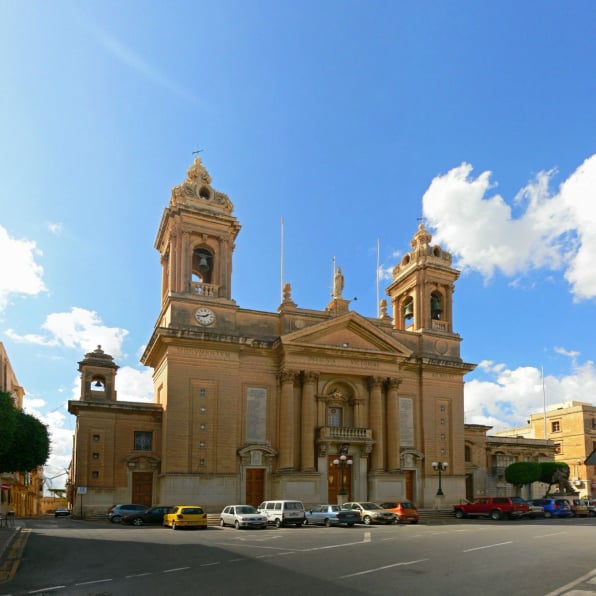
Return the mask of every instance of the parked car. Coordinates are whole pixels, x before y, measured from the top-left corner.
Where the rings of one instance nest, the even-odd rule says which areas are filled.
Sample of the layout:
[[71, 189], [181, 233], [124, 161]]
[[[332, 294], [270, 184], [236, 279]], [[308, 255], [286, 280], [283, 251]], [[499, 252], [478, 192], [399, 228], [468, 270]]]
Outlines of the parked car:
[[362, 523], [369, 525], [373, 523], [386, 524], [397, 523], [397, 517], [395, 513], [382, 508], [379, 504], [372, 502], [349, 502], [342, 505], [342, 509], [351, 509], [359, 512]]
[[528, 503], [529, 510], [527, 514], [527, 517], [534, 519], [538, 517], [545, 517], [544, 507], [540, 505], [536, 505], [531, 501], [526, 501], [527, 505]]
[[207, 515], [201, 507], [197, 505], [179, 505], [173, 507], [170, 512], [166, 513], [163, 518], [163, 527], [170, 527], [174, 530], [182, 528], [192, 527], [206, 529], [207, 525]]
[[171, 506], [156, 506], [150, 508], [145, 511], [122, 515], [122, 523], [124, 523], [139, 526], [147, 524], [162, 524], [164, 515], [173, 509]]
[[64, 517], [72, 515], [70, 509], [66, 508], [57, 508], [54, 513], [55, 517]]
[[324, 525], [328, 527], [334, 525], [340, 525], [344, 524], [351, 528], [357, 523], [362, 522], [358, 511], [350, 509], [342, 509], [340, 505], [334, 504], [320, 504], [313, 506], [305, 511], [306, 520], [306, 524], [313, 525]]
[[267, 526], [267, 517], [259, 513], [255, 507], [248, 505], [227, 505], [222, 511], [220, 515], [220, 526], [225, 527], [226, 525], [233, 526], [237, 529], [244, 528], [258, 528], [265, 529]]
[[556, 518], [573, 517], [573, 512], [568, 501], [566, 499], [552, 498], [538, 498], [527, 501], [534, 506], [539, 506], [543, 508], [545, 518], [549, 518], [556, 517]]
[[419, 514], [415, 505], [408, 501], [394, 501], [390, 502], [385, 502], [380, 504], [382, 508], [391, 511], [396, 514], [399, 522], [418, 523], [419, 519]]
[[573, 512], [574, 516], [579, 517], [589, 517], [590, 513], [587, 501], [582, 499], [576, 498], [567, 498]]
[[107, 515], [108, 519], [113, 523], [121, 523], [123, 515], [138, 513], [146, 511], [150, 507], [146, 505], [136, 504], [117, 504], [112, 507], [108, 510]]
[[303, 502], [294, 500], [273, 500], [262, 502], [257, 508], [259, 512], [267, 517], [267, 522], [278, 527], [289, 525], [294, 525], [300, 528], [305, 522], [305, 512]]
[[525, 516], [529, 513], [529, 507], [525, 500], [519, 497], [482, 497], [470, 502], [457, 504], [453, 506], [454, 514], [456, 518], [460, 519], [468, 517], [489, 517], [494, 520], [499, 520], [505, 518], [519, 518]]

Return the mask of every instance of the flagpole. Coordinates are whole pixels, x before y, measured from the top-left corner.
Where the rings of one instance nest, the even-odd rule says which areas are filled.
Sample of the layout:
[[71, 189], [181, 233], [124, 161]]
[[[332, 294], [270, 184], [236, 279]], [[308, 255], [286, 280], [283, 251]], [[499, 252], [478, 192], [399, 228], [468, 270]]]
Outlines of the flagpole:
[[280, 303], [283, 303], [283, 297], [284, 275], [284, 220], [282, 216], [281, 221], [281, 247], [280, 280]]

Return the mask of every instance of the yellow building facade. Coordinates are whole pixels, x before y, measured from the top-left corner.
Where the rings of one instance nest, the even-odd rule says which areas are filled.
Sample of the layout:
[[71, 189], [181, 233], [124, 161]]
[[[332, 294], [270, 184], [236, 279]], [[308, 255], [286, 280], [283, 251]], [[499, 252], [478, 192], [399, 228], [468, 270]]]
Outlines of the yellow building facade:
[[461, 338], [454, 329], [452, 296], [459, 273], [452, 266], [451, 255], [436, 245], [422, 224], [411, 239], [411, 248], [395, 267], [377, 318], [364, 317], [352, 309], [342, 294], [344, 280], [340, 267], [336, 271], [332, 299], [319, 310], [300, 308], [292, 299], [291, 284], [286, 284], [277, 313], [244, 309], [233, 300], [232, 275], [235, 240], [241, 229], [229, 197], [213, 188], [208, 172], [197, 157], [183, 183], [174, 188], [160, 223], [155, 244], [161, 263], [161, 309], [141, 361], [153, 369], [154, 404], [143, 404], [118, 401], [115, 386], [118, 365], [99, 348], [80, 361], [81, 399], [69, 401], [69, 411], [77, 416], [71, 484], [82, 514], [103, 511], [115, 502], [171, 503], [196, 502], [213, 512], [234, 501], [258, 505], [264, 499], [295, 498], [308, 503], [365, 500], [413, 499], [420, 507], [437, 506], [437, 474], [431, 463], [438, 461], [449, 464], [442, 477], [445, 507], [466, 497], [463, 376], [475, 367], [460, 358]]

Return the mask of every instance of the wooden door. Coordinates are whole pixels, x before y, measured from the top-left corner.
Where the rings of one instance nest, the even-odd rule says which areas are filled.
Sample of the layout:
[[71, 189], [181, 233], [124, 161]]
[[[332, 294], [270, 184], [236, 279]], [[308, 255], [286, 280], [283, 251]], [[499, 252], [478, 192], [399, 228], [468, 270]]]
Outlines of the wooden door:
[[405, 470], [406, 478], [406, 499], [411, 502], [415, 501], [414, 500], [414, 470]]
[[256, 507], [265, 499], [264, 491], [265, 485], [265, 468], [248, 468], [246, 471], [246, 504], [252, 505]]
[[132, 475], [132, 494], [131, 499], [134, 504], [143, 504], [148, 506], [152, 506], [152, 488], [153, 472], [134, 472]]
[[[328, 503], [333, 504], [338, 503], [338, 497], [340, 494], [342, 486], [342, 470], [341, 466], [332, 464], [334, 460], [340, 457], [337, 455], [328, 456]], [[343, 502], [351, 501], [351, 470], [352, 466], [345, 464], [343, 470], [343, 486], [345, 493], [343, 497]]]

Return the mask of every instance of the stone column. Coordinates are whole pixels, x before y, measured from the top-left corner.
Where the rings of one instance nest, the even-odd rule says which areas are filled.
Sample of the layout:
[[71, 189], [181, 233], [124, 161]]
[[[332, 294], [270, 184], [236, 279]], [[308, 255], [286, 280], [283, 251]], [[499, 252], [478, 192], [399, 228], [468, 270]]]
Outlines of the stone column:
[[315, 410], [316, 405], [315, 400], [315, 391], [318, 378], [318, 374], [313, 372], [306, 372], [304, 376], [302, 390], [301, 415], [301, 471], [314, 471], [314, 454]]
[[294, 469], [294, 383], [297, 373], [294, 371], [285, 369], [279, 374], [280, 386], [280, 409], [279, 418], [280, 422], [279, 429], [279, 456], [278, 463], [280, 469]]
[[380, 377], [369, 377], [370, 402], [369, 411], [369, 422], [375, 442], [372, 452], [371, 459], [371, 472], [384, 471], [385, 442], [384, 439], [384, 428], [382, 396], [382, 391], [383, 379]]
[[396, 378], [390, 378], [387, 383], [386, 426], [387, 470], [396, 470], [400, 468], [399, 411], [399, 403], [398, 390], [401, 380]]

